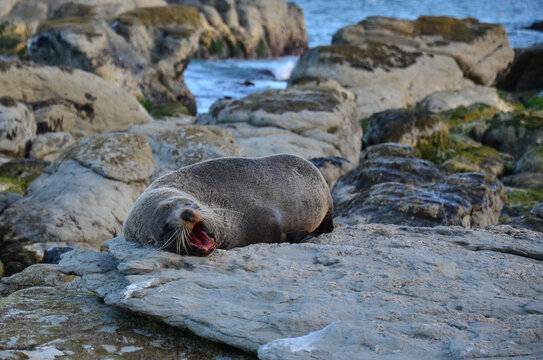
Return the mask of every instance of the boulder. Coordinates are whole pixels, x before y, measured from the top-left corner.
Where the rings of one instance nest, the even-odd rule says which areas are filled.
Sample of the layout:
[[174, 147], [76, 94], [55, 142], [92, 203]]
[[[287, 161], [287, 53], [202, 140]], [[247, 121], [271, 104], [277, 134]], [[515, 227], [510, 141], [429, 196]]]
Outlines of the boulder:
[[0, 97], [0, 153], [13, 157], [24, 157], [25, 153], [31, 141], [36, 136], [36, 125], [34, 121], [34, 117], [32, 111], [23, 103], [17, 101], [10, 97]]
[[74, 143], [74, 139], [69, 133], [61, 132], [48, 132], [50, 133], [41, 134], [35, 137], [30, 148], [29, 154], [29, 158], [40, 159], [51, 162], [56, 159], [60, 151]]
[[534, 231], [543, 232], [543, 202], [539, 202], [541, 203], [536, 204], [533, 208], [528, 214], [517, 217], [512, 217], [505, 220], [506, 224], [517, 228], [526, 229]]
[[[382, 144], [368, 148], [361, 154], [361, 163], [349, 173], [339, 179], [332, 192], [335, 214], [338, 220], [349, 224], [368, 223], [403, 224], [414, 226], [458, 225], [465, 227], [481, 228], [497, 222], [506, 198], [505, 188], [493, 175], [481, 173], [463, 173], [446, 176], [433, 163], [413, 157], [413, 149], [405, 155], [405, 148], [392, 144]], [[391, 146], [393, 150], [383, 150]], [[380, 155], [389, 153], [394, 155]]]
[[528, 151], [516, 162], [513, 174], [503, 178], [502, 181], [505, 185], [518, 188], [538, 189], [543, 191], [543, 146], [537, 146]]
[[175, 119], [156, 121], [141, 125], [135, 125], [127, 130], [128, 133], [138, 134], [146, 136], [148, 141], [152, 148], [158, 174], [168, 170], [173, 170], [202, 161], [221, 157], [234, 156], [244, 156], [245, 154], [239, 147], [229, 131], [219, 127], [210, 125], [206, 126], [188, 124], [196, 119]]
[[523, 48], [515, 49], [515, 58], [508, 71], [499, 82], [497, 86], [500, 88], [507, 90], [534, 90], [543, 89], [543, 43], [533, 44], [530, 48]]
[[543, 144], [543, 114], [538, 112], [525, 110], [526, 111], [518, 111], [500, 114], [494, 118], [484, 133], [482, 141], [485, 145], [498, 149], [499, 151], [508, 153], [518, 157], [522, 156], [525, 152]]
[[417, 49], [403, 49], [399, 46], [374, 42], [369, 42], [358, 45], [352, 45], [344, 44], [312, 48], [301, 56], [289, 80], [289, 84], [302, 83], [312, 79], [331, 79], [336, 81], [356, 95], [356, 103], [358, 111], [360, 117], [367, 117], [374, 113], [390, 109], [401, 108], [416, 104], [428, 95], [440, 91], [461, 89], [471, 84], [471, 81], [464, 79], [463, 74], [454, 59], [447, 56], [423, 53]]
[[444, 111], [455, 109], [462, 106], [464, 107], [468, 107], [474, 104], [485, 104], [489, 106], [505, 112], [512, 111], [513, 107], [499, 97], [496, 88], [483, 86], [475, 86], [473, 87], [461, 90], [437, 92], [428, 96], [418, 103], [416, 107], [438, 113]]
[[19, 101], [23, 101], [33, 108], [41, 109], [41, 114], [36, 116], [39, 133], [50, 131], [61, 131], [70, 133], [73, 137], [77, 138], [106, 131], [126, 129], [132, 125], [146, 123], [152, 119], [134, 97], [97, 76], [80, 70], [58, 67], [45, 66], [15, 61], [8, 61], [0, 60], [0, 96], [8, 96]]
[[543, 288], [542, 278], [543, 238], [537, 233], [504, 226], [475, 231], [454, 227], [418, 228], [370, 224], [338, 227], [332, 233], [319, 236], [301, 244], [258, 244], [230, 250], [217, 250], [207, 258], [184, 256], [143, 248], [120, 237], [106, 242], [107, 254], [119, 262], [113, 270], [86, 272], [90, 258], [99, 265], [102, 260], [91, 251], [79, 250], [65, 254], [58, 268], [65, 273], [81, 272], [83, 285], [103, 298], [105, 302], [192, 332], [202, 337], [255, 353], [262, 359], [328, 359], [337, 357], [351, 359], [384, 357], [388, 359], [435, 358], [542, 356], [540, 334], [543, 329], [543, 311], [540, 295]]
[[60, 153], [56, 161], [46, 168], [45, 172], [29, 185], [24, 197], [8, 206], [0, 216], [0, 258], [4, 264], [8, 275], [12, 274], [35, 262], [39, 262], [45, 250], [51, 247], [62, 246], [74, 246], [86, 248], [99, 249], [103, 241], [121, 233], [124, 219], [136, 199], [145, 188], [155, 168], [155, 162], [152, 157], [152, 150], [143, 135], [110, 133], [83, 138]]
[[441, 168], [449, 173], [466, 172], [482, 172], [489, 173], [497, 177], [501, 177], [510, 171], [511, 167], [514, 162], [514, 157], [508, 154], [498, 152], [498, 151], [493, 148], [484, 145], [482, 146], [470, 146], [460, 151], [455, 152], [454, 154], [440, 165]]
[[335, 82], [315, 83], [311, 82], [303, 85], [294, 86], [284, 90], [271, 90], [255, 93], [238, 100], [220, 100], [213, 104], [209, 112], [199, 123], [204, 124], [213, 124], [229, 130], [243, 151], [249, 156], [262, 156], [281, 153], [292, 153], [308, 159], [326, 157], [340, 157], [354, 164], [358, 163], [361, 144], [362, 130], [357, 117], [354, 96]]
[[82, 358], [122, 358], [126, 359], [147, 358], [194, 358], [208, 360], [222, 358], [237, 360], [248, 360], [250, 356], [234, 349], [224, 347], [148, 319], [144, 319], [125, 311], [106, 306], [100, 298], [90, 293], [80, 286], [81, 278], [77, 276], [61, 274], [53, 265], [38, 264], [34, 265], [15, 275], [0, 280], [0, 317], [5, 320], [0, 330], [0, 359], [52, 359], [57, 357]]
[[20, 159], [9, 161], [0, 165], [0, 191], [5, 192], [5, 191], [23, 194], [31, 182], [39, 176], [45, 169], [48, 164], [46, 161], [33, 159]]
[[373, 16], [361, 21], [357, 24], [344, 27], [334, 34], [332, 44], [362, 45], [371, 42], [378, 42], [389, 45], [394, 45], [418, 50], [427, 54], [442, 55], [452, 58], [457, 62], [466, 77], [478, 84], [487, 85], [493, 85], [499, 73], [507, 68], [514, 58], [514, 53], [509, 44], [504, 25], [498, 24], [482, 23], [472, 18], [458, 19], [445, 16], [422, 16], [415, 20], [401, 20], [380, 16]]
[[393, 110], [389, 110], [372, 115], [369, 119], [364, 120], [368, 129], [364, 134], [364, 145], [374, 145], [391, 142], [414, 147], [421, 143], [427, 143], [438, 137], [448, 133], [448, 128], [438, 115], [425, 110], [411, 109], [397, 109]]

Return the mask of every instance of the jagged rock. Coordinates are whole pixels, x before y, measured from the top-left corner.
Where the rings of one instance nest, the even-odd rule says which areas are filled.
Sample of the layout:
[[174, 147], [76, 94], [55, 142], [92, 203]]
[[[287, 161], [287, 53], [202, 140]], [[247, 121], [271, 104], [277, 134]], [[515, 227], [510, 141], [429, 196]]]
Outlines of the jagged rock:
[[508, 186], [519, 188], [538, 189], [543, 189], [543, 146], [537, 146], [528, 151], [516, 162], [513, 174], [502, 179], [503, 183]]
[[[200, 336], [258, 354], [263, 359], [307, 358], [318, 359], [342, 358], [349, 359], [385, 357], [389, 359], [499, 356], [504, 357], [526, 356], [536, 358], [542, 355], [540, 334], [543, 329], [543, 309], [540, 297], [543, 287], [542, 279], [543, 239], [540, 234], [501, 226], [478, 231], [452, 227], [418, 228], [372, 224], [336, 228], [334, 232], [314, 238], [303, 244], [257, 244], [231, 250], [218, 250], [206, 258], [183, 256], [139, 247], [120, 237], [107, 242], [108, 252], [119, 264], [113, 271], [82, 274], [82, 284], [100, 295], [105, 302], [195, 333]], [[59, 266], [63, 272], [70, 273], [94, 256], [90, 251], [67, 252]]]
[[[331, 193], [334, 199], [335, 215], [339, 220], [351, 224], [366, 223], [404, 224], [415, 226], [461, 225], [459, 226], [480, 228], [497, 222], [506, 198], [506, 192], [504, 187], [493, 175], [480, 173], [463, 173], [446, 176], [433, 164], [427, 161], [415, 158], [412, 153], [405, 156], [402, 146], [398, 152], [398, 145], [383, 144], [366, 149], [361, 156], [361, 163], [349, 173], [339, 179]], [[377, 157], [371, 153], [386, 154], [385, 147], [393, 147], [392, 154]]]
[[347, 159], [353, 164], [358, 163], [362, 133], [356, 112], [353, 95], [334, 82], [328, 82], [317, 85], [313, 83], [292, 87], [285, 90], [271, 90], [255, 93], [238, 100], [220, 100], [213, 104], [208, 114], [200, 123], [205, 124], [213, 124], [229, 130], [241, 148], [249, 156], [262, 156], [281, 153], [292, 153], [308, 159], [333, 156]]
[[338, 178], [342, 175], [347, 173], [352, 170], [353, 166], [351, 162], [346, 159], [337, 157], [322, 157], [318, 158], [313, 158], [309, 160], [317, 167], [322, 174], [329, 188], [332, 189], [336, 182]]
[[6, 155], [14, 157], [23, 157], [30, 141], [36, 136], [36, 126], [32, 112], [29, 109], [25, 104], [10, 97], [0, 97], [0, 152]]
[[153, 150], [153, 156], [157, 164], [156, 169], [161, 173], [167, 170], [173, 170], [202, 161], [219, 157], [234, 156], [243, 156], [246, 154], [237, 146], [236, 142], [229, 131], [216, 126], [201, 126], [189, 124], [190, 119], [155, 121], [147, 124], [134, 126], [127, 130], [127, 132], [146, 136], [149, 143]]
[[[134, 124], [141, 124], [150, 121], [150, 117], [137, 100], [127, 93], [96, 76], [79, 70], [39, 65], [14, 61], [8, 61], [0, 60], [0, 96], [9, 96], [15, 99], [23, 101], [37, 108], [42, 108], [54, 105], [63, 107], [63, 111], [53, 113], [59, 116], [41, 114], [37, 120], [40, 134], [49, 131], [60, 131], [67, 132], [76, 138], [109, 130], [123, 130]], [[70, 111], [71, 116], [62, 116]]]
[[468, 107], [474, 104], [485, 104], [505, 112], [513, 110], [513, 107], [500, 98], [496, 89], [497, 88], [482, 86], [473, 86], [475, 87], [454, 91], [447, 91], [439, 92], [429, 95], [417, 104], [417, 107], [434, 112], [440, 112], [455, 109], [461, 106]]
[[428, 142], [444, 133], [448, 133], [448, 129], [439, 116], [425, 110], [398, 109], [394, 110], [389, 110], [375, 114], [365, 121], [369, 130], [364, 134], [364, 143], [367, 145], [373, 145], [390, 142], [415, 147], [420, 143]]
[[451, 57], [424, 53], [418, 50], [406, 50], [394, 45], [372, 42], [359, 45], [343, 45], [321, 46], [309, 50], [301, 56], [289, 80], [289, 84], [302, 83], [312, 79], [333, 79], [352, 92], [357, 95], [356, 102], [359, 116], [366, 117], [377, 112], [389, 109], [401, 108], [413, 105], [428, 95], [439, 91], [460, 89], [470, 85], [470, 81], [464, 79], [463, 74], [455, 61]]
[[394, 45], [418, 50], [428, 54], [443, 55], [453, 58], [460, 66], [465, 76], [479, 84], [486, 85], [493, 85], [498, 74], [505, 69], [513, 61], [514, 53], [509, 44], [504, 25], [498, 24], [482, 23], [472, 18], [458, 19], [445, 16], [422, 16], [415, 20], [399, 20], [387, 17], [373, 16], [365, 19], [357, 24], [344, 27], [334, 34], [332, 44], [362, 45], [371, 42], [378, 42], [389, 45]]
[[502, 152], [506, 152], [518, 157], [522, 156], [525, 152], [543, 144], [543, 114], [533, 111], [516, 111], [518, 112], [505, 113], [501, 114], [494, 118], [490, 125], [486, 130], [482, 139], [484, 144], [497, 149]]
[[143, 135], [111, 133], [86, 137], [61, 152], [56, 161], [49, 166], [42, 175], [30, 184], [23, 198], [8, 206], [0, 216], [0, 258], [4, 263], [8, 276], [41, 259], [46, 248], [58, 246], [72, 246], [99, 249], [103, 241], [121, 233], [124, 219], [136, 199], [145, 188], [155, 168], [151, 148]]
[[60, 151], [74, 143], [74, 139], [69, 133], [59, 132], [52, 132], [50, 133], [40, 134], [33, 139], [29, 154], [29, 158], [40, 159], [51, 162], [56, 159]]
[[15, 275], [0, 280], [0, 317], [3, 321], [0, 331], [0, 359], [52, 359], [58, 356], [73, 358], [110, 358], [115, 357], [127, 359], [146, 358], [194, 358], [208, 360], [222, 358], [237, 360], [249, 360], [249, 356], [233, 349], [220, 346], [168, 326], [135, 316], [127, 312], [104, 305], [101, 299], [80, 288], [81, 279], [77, 276], [61, 274], [53, 265], [34, 265]]
[[509, 69], [507, 74], [500, 81], [497, 86], [507, 90], [522, 90], [543, 89], [543, 43], [533, 44], [530, 48], [525, 48], [515, 49], [515, 58]]

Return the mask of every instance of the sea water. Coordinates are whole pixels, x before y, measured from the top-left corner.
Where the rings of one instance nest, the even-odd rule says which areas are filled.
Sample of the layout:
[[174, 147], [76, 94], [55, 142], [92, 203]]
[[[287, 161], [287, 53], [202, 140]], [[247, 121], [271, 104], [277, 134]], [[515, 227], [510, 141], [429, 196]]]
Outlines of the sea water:
[[[483, 22], [504, 24], [512, 47], [527, 47], [538, 42], [543, 42], [543, 32], [523, 29], [534, 22], [543, 20], [543, 0], [451, 0], [445, 1], [423, 0], [298, 0], [294, 2], [303, 9], [310, 47], [330, 44], [333, 34], [343, 26], [354, 24], [367, 17], [380, 15], [403, 19], [415, 19], [422, 15], [446, 15], [460, 18], [471, 17]], [[199, 113], [205, 113], [217, 99], [228, 97], [236, 99], [257, 91], [285, 88], [289, 76], [297, 61], [297, 57], [286, 57], [278, 59], [258, 60], [192, 60], [185, 72], [186, 84], [196, 97]]]

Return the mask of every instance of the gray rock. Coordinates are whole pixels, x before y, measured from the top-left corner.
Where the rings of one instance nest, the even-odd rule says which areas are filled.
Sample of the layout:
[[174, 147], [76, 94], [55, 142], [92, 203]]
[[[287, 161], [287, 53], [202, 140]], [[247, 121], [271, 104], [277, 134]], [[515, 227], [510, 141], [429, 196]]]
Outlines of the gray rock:
[[481, 103], [498, 109], [505, 112], [513, 110], [512, 106], [500, 98], [496, 88], [481, 86], [475, 86], [467, 89], [452, 91], [444, 91], [435, 93], [428, 96], [418, 103], [417, 107], [434, 112], [440, 112], [455, 109], [461, 106], [467, 107], [474, 104]]
[[310, 80], [318, 79], [322, 80], [329, 79], [334, 80], [356, 95], [356, 105], [360, 117], [367, 117], [375, 113], [389, 109], [403, 108], [415, 104], [427, 96], [438, 91], [449, 90], [456, 90], [473, 85], [471, 81], [464, 79], [462, 71], [454, 60], [447, 56], [422, 53], [417, 49], [404, 49], [399, 46], [372, 42], [358, 45], [343, 45], [321, 46], [309, 50], [301, 56], [289, 80], [289, 84], [298, 84]]
[[10, 97], [0, 97], [0, 152], [6, 155], [16, 157], [24, 157], [27, 146], [36, 135], [36, 126], [32, 112], [24, 103], [17, 101]]
[[242, 149], [250, 156], [262, 156], [281, 153], [289, 153], [298, 155], [308, 159], [333, 156], [345, 158], [355, 165], [358, 161], [361, 144], [362, 130], [358, 121], [353, 95], [334, 82], [324, 82], [319, 84], [313, 83], [291, 87], [285, 90], [271, 90], [255, 93], [238, 100], [220, 100], [213, 105], [201, 124], [213, 124], [228, 129]]
[[368, 130], [364, 136], [364, 143], [367, 145], [374, 145], [384, 143], [397, 143], [413, 147], [415, 147], [420, 143], [426, 143], [430, 141], [434, 138], [438, 138], [442, 134], [448, 134], [448, 128], [439, 116], [426, 110], [400, 109], [390, 110], [375, 114], [365, 121], [367, 122]]
[[514, 54], [509, 44], [504, 25], [498, 24], [482, 23], [472, 18], [458, 19], [445, 16], [422, 16], [415, 20], [401, 20], [380, 16], [371, 16], [354, 25], [350, 25], [339, 30], [333, 37], [333, 44], [361, 45], [370, 42], [377, 42], [409, 48], [435, 55], [445, 55], [454, 59], [460, 66], [466, 77], [481, 85], [493, 85], [499, 73], [507, 68], [513, 60]]
[[[49, 120], [40, 120], [46, 117], [43, 113], [38, 120], [38, 124], [45, 122], [46, 131], [66, 131], [76, 138], [106, 131], [126, 129], [132, 125], [149, 122], [151, 118], [135, 98], [124, 91], [95, 75], [79, 70], [39, 65], [14, 61], [8, 61], [0, 60], [0, 96], [7, 96], [30, 103], [37, 108], [47, 107], [51, 104], [62, 104], [63, 110], [55, 114], [59, 116], [49, 116]], [[66, 124], [63, 115], [67, 112], [72, 112], [71, 117], [66, 116]]]
[[2, 236], [0, 243], [0, 257], [9, 275], [41, 259], [45, 250], [50, 247], [71, 246], [99, 249], [103, 241], [121, 233], [123, 221], [134, 202], [145, 188], [155, 168], [155, 163], [152, 157], [151, 149], [144, 136], [133, 134], [125, 134], [111, 133], [84, 138], [62, 152], [54, 163], [50, 165], [42, 175], [30, 184], [24, 197], [8, 206], [0, 216]]
[[523, 154], [521, 158], [516, 162], [513, 174], [505, 177], [502, 180], [504, 184], [510, 186], [518, 188], [536, 189], [543, 189], [543, 146], [537, 146]]
[[36, 159], [40, 159], [51, 162], [55, 161], [60, 151], [74, 143], [74, 139], [69, 133], [59, 132], [40, 134], [33, 139], [32, 144], [30, 148], [29, 157]]
[[232, 135], [228, 130], [215, 126], [206, 126], [192, 125], [196, 118], [187, 118], [156, 121], [141, 125], [136, 125], [127, 130], [127, 132], [146, 136], [149, 143], [153, 150], [153, 156], [157, 165], [156, 170], [161, 173], [168, 170], [173, 170], [202, 161], [219, 157], [234, 156], [244, 156], [245, 154], [238, 146]]
[[148, 319], [141, 318], [124, 311], [104, 305], [100, 298], [86, 291], [80, 286], [81, 280], [78, 276], [61, 274], [53, 265], [33, 265], [12, 277], [0, 279], [0, 316], [2, 323], [0, 330], [0, 359], [51, 359], [61, 356], [69, 358], [118, 358], [129, 359], [152, 358], [180, 358], [250, 360], [250, 356], [234, 349], [224, 347]]
[[356, 168], [339, 179], [332, 192], [337, 220], [351, 224], [369, 223], [404, 224], [414, 226], [458, 225], [466, 227], [484, 227], [497, 222], [506, 198], [505, 188], [493, 175], [481, 173], [463, 173], [446, 176], [433, 163], [416, 158], [403, 147], [388, 144], [369, 147], [363, 152], [361, 162]]
[[[231, 250], [218, 250], [206, 258], [184, 256], [138, 247], [120, 237], [106, 242], [109, 252], [119, 263], [116, 270], [103, 273], [100, 282], [95, 272], [82, 277], [91, 290], [102, 289], [109, 282], [122, 284], [101, 295], [106, 302], [190, 331], [203, 337], [255, 353], [264, 359], [305, 358], [328, 359], [337, 355], [349, 359], [366, 355], [370, 358], [404, 359], [408, 357], [427, 358], [445, 358], [541, 356], [543, 313], [538, 303], [543, 287], [540, 274], [543, 269], [543, 239], [538, 233], [501, 226], [478, 231], [452, 227], [417, 228], [373, 224], [337, 227], [334, 232], [320, 236], [302, 244], [259, 244]], [[82, 251], [78, 256], [87, 257]]]
[[484, 144], [495, 148], [502, 152], [506, 152], [519, 157], [527, 151], [543, 145], [543, 115], [536, 111], [525, 110], [508, 113], [503, 113], [494, 118], [484, 134], [482, 140]]

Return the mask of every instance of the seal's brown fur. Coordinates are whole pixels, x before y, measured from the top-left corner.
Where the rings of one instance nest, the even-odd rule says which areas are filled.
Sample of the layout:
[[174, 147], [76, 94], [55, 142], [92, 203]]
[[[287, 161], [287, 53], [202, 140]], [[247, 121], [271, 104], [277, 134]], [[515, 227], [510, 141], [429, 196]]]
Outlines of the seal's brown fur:
[[276, 155], [259, 158], [223, 158], [211, 160], [188, 166], [162, 176], [152, 183], [138, 199], [131, 210], [124, 224], [124, 234], [127, 240], [176, 252], [191, 253], [190, 249], [183, 249], [187, 245], [172, 241], [172, 234], [181, 232], [192, 225], [183, 220], [181, 214], [189, 208], [201, 222], [216, 241], [218, 248], [227, 249], [261, 242], [268, 243], [288, 241], [300, 241], [307, 234], [315, 235], [333, 230], [333, 203], [327, 184], [318, 169], [305, 159], [292, 155]]

